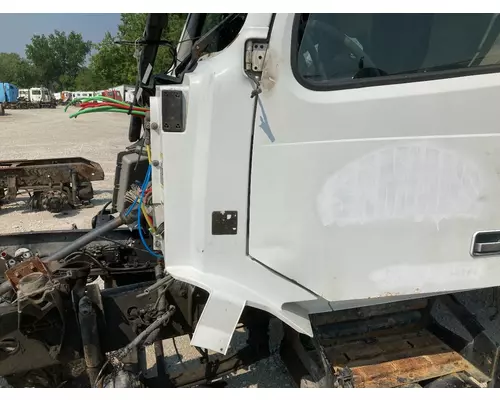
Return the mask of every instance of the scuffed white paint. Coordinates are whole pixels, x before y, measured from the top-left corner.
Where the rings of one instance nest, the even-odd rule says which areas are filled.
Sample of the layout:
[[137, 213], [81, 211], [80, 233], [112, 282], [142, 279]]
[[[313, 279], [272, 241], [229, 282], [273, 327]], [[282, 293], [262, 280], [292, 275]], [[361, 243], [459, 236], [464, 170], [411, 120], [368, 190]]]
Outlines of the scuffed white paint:
[[479, 168], [464, 156], [452, 150], [439, 148], [425, 143], [417, 143], [382, 148], [348, 164], [327, 179], [317, 197], [317, 209], [323, 226], [337, 225], [342, 226], [398, 219], [418, 222], [426, 220], [438, 223], [442, 220], [450, 218], [475, 218], [480, 211], [480, 204], [476, 202], [483, 192], [483, 184]]
[[417, 265], [402, 265], [392, 266], [374, 271], [369, 274], [369, 278], [375, 285], [377, 289], [383, 292], [388, 290], [409, 293], [419, 293], [424, 287], [426, 292], [433, 291], [441, 291], [446, 290], [445, 286], [453, 287], [457, 283], [461, 283], [467, 281], [471, 287], [475, 287], [475, 282], [479, 282], [484, 278], [487, 273], [487, 266], [479, 261], [474, 264], [467, 262], [457, 262], [441, 263], [437, 264], [429, 263]]

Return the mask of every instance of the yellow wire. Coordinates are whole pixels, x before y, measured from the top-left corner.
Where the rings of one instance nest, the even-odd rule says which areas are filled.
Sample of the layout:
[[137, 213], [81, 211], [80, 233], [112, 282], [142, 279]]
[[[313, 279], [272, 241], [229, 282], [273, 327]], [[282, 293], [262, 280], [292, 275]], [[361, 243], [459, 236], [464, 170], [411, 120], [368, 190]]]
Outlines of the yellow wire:
[[[150, 146], [148, 145], [146, 145], [146, 149], [149, 163], [151, 165], [152, 163], [152, 159]], [[145, 218], [150, 228], [150, 229], [153, 233], [155, 232], [155, 228], [149, 220], [148, 218]], [[144, 215], [149, 215], [147, 212], [145, 207], [143, 203], [141, 206], [141, 209]]]
[[[153, 234], [154, 232], [155, 234], [155, 229], [151, 222], [150, 222], [149, 218], [146, 218], [145, 216], [145, 221], [146, 220], [149, 227]], [[149, 216], [145, 207], [144, 204], [141, 204], [141, 209], [144, 215], [147, 216]]]
[[152, 159], [150, 146], [148, 145], [146, 145], [146, 149], [148, 158], [149, 164], [152, 164]]

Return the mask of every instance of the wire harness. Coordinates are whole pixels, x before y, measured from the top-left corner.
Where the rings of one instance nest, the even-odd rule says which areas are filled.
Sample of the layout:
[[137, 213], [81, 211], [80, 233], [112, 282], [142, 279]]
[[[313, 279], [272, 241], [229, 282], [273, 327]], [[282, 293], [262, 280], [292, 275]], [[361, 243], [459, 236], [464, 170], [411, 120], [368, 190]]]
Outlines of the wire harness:
[[71, 114], [69, 118], [76, 118], [81, 115], [85, 114], [101, 112], [111, 112], [120, 113], [128, 115], [132, 115], [144, 118], [149, 110], [150, 109], [146, 107], [134, 106], [133, 104], [114, 99], [109, 97], [101, 96], [93, 96], [91, 97], [75, 99], [68, 103], [64, 110], [66, 113], [69, 107], [77, 102], [80, 104], [80, 110]]

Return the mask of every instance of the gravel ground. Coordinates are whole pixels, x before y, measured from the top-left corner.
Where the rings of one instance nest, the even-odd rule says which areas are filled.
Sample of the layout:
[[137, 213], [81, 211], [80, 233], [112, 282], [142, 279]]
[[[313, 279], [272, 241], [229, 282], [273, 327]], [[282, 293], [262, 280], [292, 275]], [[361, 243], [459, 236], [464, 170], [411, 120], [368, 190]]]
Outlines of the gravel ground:
[[[7, 110], [7, 115], [0, 117], [0, 141], [3, 145], [1, 159], [32, 159], [81, 156], [99, 163], [105, 172], [105, 180], [93, 183], [95, 197], [93, 201], [94, 207], [68, 211], [58, 214], [46, 212], [31, 212], [26, 209], [27, 197], [20, 196], [16, 202], [2, 207], [0, 211], [0, 234], [29, 231], [63, 229], [71, 229], [74, 223], [79, 228], [90, 228], [92, 218], [107, 201], [111, 200], [115, 169], [116, 155], [128, 145], [128, 118], [120, 114], [91, 114], [70, 120], [69, 115], [60, 107], [56, 109], [26, 110]], [[274, 354], [270, 358], [224, 378], [229, 387], [291, 387], [292, 383], [278, 355]], [[193, 365], [198, 354], [189, 344], [188, 337], [176, 338], [176, 344], [181, 356], [181, 364], [170, 339], [164, 342], [165, 361], [171, 371]], [[244, 347], [246, 335], [241, 330], [234, 334], [232, 349]], [[275, 353], [281, 336], [280, 324], [276, 321], [271, 327]], [[151, 375], [156, 373], [155, 367], [149, 365], [152, 358], [148, 356], [147, 360]]]
[[64, 113], [63, 107], [55, 109], [23, 110], [7, 110], [8, 115], [0, 117], [0, 140], [2, 144], [1, 159], [32, 159], [80, 156], [100, 163], [105, 173], [105, 180], [93, 183], [95, 197], [93, 201], [94, 207], [54, 214], [47, 212], [29, 212], [26, 208], [26, 196], [19, 196], [16, 202], [2, 207], [0, 229], [0, 233], [19, 232], [37, 230], [70, 229], [73, 223], [79, 228], [90, 228], [91, 220], [100, 207], [112, 198], [114, 172], [117, 153], [127, 146], [128, 119], [120, 114], [93, 114], [70, 120], [69, 113]]

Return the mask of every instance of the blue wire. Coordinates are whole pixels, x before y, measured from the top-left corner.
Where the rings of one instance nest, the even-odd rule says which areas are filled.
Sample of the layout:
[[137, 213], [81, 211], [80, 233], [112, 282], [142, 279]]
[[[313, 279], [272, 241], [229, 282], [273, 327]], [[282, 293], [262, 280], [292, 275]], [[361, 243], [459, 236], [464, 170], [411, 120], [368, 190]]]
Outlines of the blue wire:
[[137, 226], [138, 228], [140, 238], [143, 245], [146, 250], [152, 255], [157, 258], [163, 258], [163, 255], [155, 253], [147, 244], [143, 235], [141, 227], [141, 211], [143, 196], [151, 175], [151, 165], [150, 165], [146, 174], [146, 176], [141, 189], [141, 193], [139, 199]]
[[[137, 195], [134, 201], [128, 209], [124, 215], [127, 216], [130, 214], [134, 207], [136, 205], [139, 198]], [[144, 181], [142, 185], [141, 188], [141, 190], [145, 190]], [[146, 178], [147, 178], [147, 174], [149, 173], [146, 173]], [[147, 180], [149, 179], [145, 179], [145, 181], [149, 181]], [[136, 181], [137, 183], [139, 182], [137, 181]]]
[[125, 216], [128, 216], [130, 214], [134, 207], [137, 203], [139, 197], [137, 196], [134, 201], [128, 209], [125, 214]]

